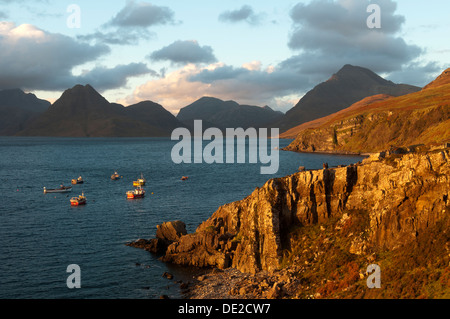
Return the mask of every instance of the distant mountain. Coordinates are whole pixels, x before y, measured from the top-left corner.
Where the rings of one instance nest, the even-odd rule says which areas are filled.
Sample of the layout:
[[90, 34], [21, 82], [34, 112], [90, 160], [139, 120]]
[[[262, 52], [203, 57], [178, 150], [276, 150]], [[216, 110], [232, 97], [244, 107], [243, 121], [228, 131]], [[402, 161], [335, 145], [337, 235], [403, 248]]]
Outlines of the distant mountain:
[[420, 91], [397, 97], [378, 95], [361, 100], [350, 107], [334, 114], [302, 125], [297, 128], [295, 140], [285, 149], [293, 151], [304, 152], [372, 153], [390, 149], [392, 147], [408, 147], [420, 144], [430, 145], [435, 144], [441, 145], [450, 142], [450, 73], [447, 69], [437, 79]]
[[0, 91], [0, 135], [13, 135], [24, 128], [33, 118], [46, 111], [51, 106], [50, 102], [37, 98], [34, 94], [26, 93], [20, 89], [9, 89]]
[[356, 66], [346, 65], [328, 80], [318, 85], [310, 91], [290, 110], [277, 122], [272, 126], [279, 127], [282, 133], [293, 127], [334, 113], [339, 111], [366, 97], [381, 94], [385, 94], [393, 96], [399, 96], [419, 91], [421, 88], [414, 86], [403, 84], [396, 84], [390, 81], [384, 79], [368, 69]]
[[183, 125], [173, 115], [158, 104], [148, 101], [125, 107], [116, 103], [110, 103], [93, 88], [89, 85], [78, 85], [65, 91], [59, 99], [44, 113], [17, 135], [46, 136], [89, 137], [117, 137], [170, 136], [172, 130]]
[[266, 126], [282, 117], [283, 113], [275, 111], [267, 106], [263, 107], [247, 105], [241, 105], [234, 101], [225, 101], [211, 97], [203, 97], [193, 103], [181, 109], [176, 118], [191, 128], [194, 120], [203, 120], [203, 128], [212, 127], [216, 127], [223, 130], [227, 128], [236, 128], [240, 127], [246, 129], [250, 127], [260, 128]]

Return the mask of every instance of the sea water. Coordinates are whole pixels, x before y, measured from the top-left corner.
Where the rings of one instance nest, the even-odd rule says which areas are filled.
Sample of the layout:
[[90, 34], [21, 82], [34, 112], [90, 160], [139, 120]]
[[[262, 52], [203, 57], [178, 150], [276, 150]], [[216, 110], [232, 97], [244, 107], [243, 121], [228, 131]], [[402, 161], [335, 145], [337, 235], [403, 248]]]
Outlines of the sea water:
[[[325, 161], [330, 167], [359, 162], [362, 157], [315, 154], [303, 154], [279, 151], [280, 170], [274, 175], [260, 175], [260, 164], [174, 164], [171, 158], [171, 151], [176, 142], [166, 138], [54, 138], [0, 137], [0, 260], [0, 299], [68, 299], [72, 298], [109, 299], [154, 299], [164, 295], [174, 298], [183, 298], [177, 280], [189, 281], [197, 270], [163, 263], [157, 257], [146, 251], [125, 245], [139, 238], [154, 238], [157, 225], [167, 221], [180, 220], [186, 223], [188, 232], [193, 232], [200, 223], [210, 217], [221, 205], [242, 199], [261, 186], [269, 179], [295, 173], [300, 165], [310, 169], [320, 169]], [[147, 179], [145, 199], [127, 200], [126, 191], [134, 189], [132, 183], [142, 175]], [[43, 187], [57, 188], [62, 184], [67, 185], [80, 175], [85, 183], [73, 186], [72, 193], [43, 193]], [[66, 280], [71, 274], [66, 271], [71, 264], [79, 265], [81, 288], [69, 289]], [[83, 193], [87, 198], [87, 205], [78, 207], [70, 207], [70, 198]], [[121, 179], [114, 181], [109, 177], [117, 170]], [[174, 279], [163, 278], [163, 272], [173, 273]], [[291, 140], [280, 140], [280, 148], [286, 146]], [[181, 176], [189, 176], [188, 180], [182, 181]]]

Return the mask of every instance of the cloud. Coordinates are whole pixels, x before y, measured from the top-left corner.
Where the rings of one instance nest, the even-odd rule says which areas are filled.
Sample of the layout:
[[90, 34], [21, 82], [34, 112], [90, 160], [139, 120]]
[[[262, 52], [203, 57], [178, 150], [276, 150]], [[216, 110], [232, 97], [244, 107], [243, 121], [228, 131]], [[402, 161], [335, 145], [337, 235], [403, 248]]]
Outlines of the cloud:
[[82, 35], [77, 35], [77, 39], [90, 42], [95, 41], [96, 43], [100, 43], [110, 45], [134, 45], [138, 44], [140, 40], [149, 40], [155, 38], [155, 33], [145, 29], [131, 29], [127, 30], [121, 29], [113, 31], [97, 31], [93, 33]]
[[106, 89], [116, 88], [122, 86], [128, 77], [152, 72], [143, 64], [131, 64], [127, 66], [119, 66], [109, 69], [98, 67], [78, 77], [71, 72], [74, 68], [93, 61], [110, 52], [109, 47], [101, 44], [93, 45], [77, 41], [65, 35], [47, 32], [29, 24], [25, 24], [17, 26], [11, 22], [0, 22], [0, 72], [0, 88], [19, 88], [33, 90], [62, 90], [81, 82], [92, 81], [99, 87]]
[[202, 63], [207, 63], [216, 62], [217, 60], [213, 53], [212, 47], [208, 46], [200, 46], [197, 41], [184, 41], [178, 40], [167, 46], [155, 51], [148, 56], [149, 59], [157, 61], [170, 61], [175, 64]]
[[260, 23], [261, 15], [259, 15], [255, 14], [252, 8], [248, 5], [243, 5], [240, 9], [234, 10], [229, 10], [224, 12], [219, 15], [219, 21], [224, 22], [229, 22], [233, 23], [242, 22], [246, 22], [250, 24], [258, 24]]
[[95, 67], [94, 69], [83, 72], [81, 75], [75, 77], [77, 83], [88, 83], [100, 91], [121, 87], [125, 86], [129, 77], [131, 77], [149, 74], [156, 77], [159, 76], [157, 72], [148, 68], [146, 64], [142, 63], [131, 63], [126, 65], [118, 65], [112, 68], [100, 67]]
[[79, 40], [106, 44], [109, 45], [134, 45], [138, 44], [140, 40], [149, 40], [155, 38], [156, 34], [148, 29], [154, 25], [175, 24], [174, 17], [174, 13], [170, 8], [161, 6], [156, 6], [149, 3], [143, 2], [128, 1], [123, 9], [120, 10], [111, 20], [104, 24], [97, 30], [93, 33], [76, 36]]
[[211, 96], [227, 100], [232, 99], [244, 104], [259, 105], [269, 105], [274, 108], [286, 110], [292, 107], [294, 103], [290, 94], [296, 94], [301, 87], [306, 88], [308, 82], [306, 78], [288, 69], [281, 69], [271, 66], [263, 68], [259, 61], [253, 61], [240, 67], [235, 67], [220, 63], [216, 63], [201, 67], [200, 65], [189, 64], [180, 69], [167, 74], [165, 78], [161, 78], [149, 81], [139, 87], [121, 103], [130, 104], [145, 100], [151, 100], [162, 105], [173, 113], [177, 113], [179, 109], [204, 96]]
[[128, 1], [126, 5], [117, 15], [113, 17], [109, 23], [110, 25], [124, 27], [147, 27], [155, 25], [163, 24], [174, 23], [174, 12], [170, 8], [162, 6], [157, 6], [146, 2], [142, 2]]
[[307, 4], [299, 3], [292, 8], [290, 15], [293, 22], [293, 29], [290, 35], [288, 46], [299, 54], [293, 56], [283, 62], [284, 67], [291, 67], [303, 73], [310, 74], [317, 79], [324, 79], [332, 72], [346, 64], [351, 64], [366, 67], [378, 73], [389, 73], [399, 71], [417, 59], [423, 54], [424, 50], [416, 45], [408, 44], [398, 35], [405, 20], [404, 16], [396, 15], [396, 3], [391, 0], [382, 0], [376, 1], [381, 10], [381, 29], [370, 29], [367, 25], [367, 18], [372, 14], [367, 12], [367, 8], [371, 1], [367, 0], [314, 0]]
[[0, 11], [0, 19], [6, 19], [8, 17], [7, 13]]
[[[290, 10], [292, 26], [287, 45], [295, 53], [276, 65], [264, 66], [261, 61], [252, 61], [239, 66], [228, 65], [221, 62], [208, 65], [198, 65], [190, 64], [161, 78], [150, 81], [140, 86], [127, 99], [130, 103], [148, 99], [160, 103], [175, 113], [181, 108], [203, 96], [212, 96], [224, 99], [233, 99], [240, 103], [262, 105], [268, 104], [275, 109], [286, 110], [292, 107], [303, 94], [321, 82], [326, 80], [346, 64], [356, 65], [368, 68], [397, 83], [417, 84], [433, 75], [441, 68], [435, 63], [421, 61], [426, 50], [416, 45], [408, 43], [401, 37], [402, 27], [406, 18], [396, 13], [396, 3], [391, 0], [380, 0], [376, 2], [381, 7], [382, 21], [381, 29], [370, 29], [367, 25], [367, 19], [371, 13], [366, 11], [370, 0], [313, 0], [305, 4], [299, 3]], [[252, 8], [244, 6], [239, 10], [226, 12], [221, 15], [221, 20], [229, 22], [246, 21], [253, 13]], [[181, 47], [180, 50], [167, 50], [174, 54], [183, 54]], [[169, 60], [168, 53], [155, 51]]]

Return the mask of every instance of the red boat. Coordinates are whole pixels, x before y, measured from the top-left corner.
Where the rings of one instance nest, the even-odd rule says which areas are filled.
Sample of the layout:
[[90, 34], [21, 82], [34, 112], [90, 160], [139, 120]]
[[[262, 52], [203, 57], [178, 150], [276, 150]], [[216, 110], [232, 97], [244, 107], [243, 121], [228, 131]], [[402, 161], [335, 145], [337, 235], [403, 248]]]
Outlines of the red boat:
[[141, 198], [145, 197], [145, 190], [140, 187], [137, 187], [137, 188], [131, 191], [129, 191], [126, 193], [127, 197], [127, 199], [132, 199]]
[[85, 205], [86, 203], [86, 197], [85, 197], [83, 192], [81, 196], [71, 198], [71, 201], [70, 199], [71, 206], [76, 206]]

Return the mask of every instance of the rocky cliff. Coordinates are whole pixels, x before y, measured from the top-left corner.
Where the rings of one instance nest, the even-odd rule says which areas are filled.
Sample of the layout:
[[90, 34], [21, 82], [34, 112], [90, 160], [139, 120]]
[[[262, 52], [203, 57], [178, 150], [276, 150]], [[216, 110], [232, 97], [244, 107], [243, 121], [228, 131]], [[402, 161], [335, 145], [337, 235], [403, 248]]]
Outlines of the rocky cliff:
[[296, 243], [293, 239], [294, 230], [314, 225], [325, 224], [331, 220], [343, 219], [357, 211], [366, 223], [362, 232], [353, 237], [350, 253], [359, 254], [368, 249], [380, 250], [392, 250], [414, 241], [418, 235], [430, 229], [450, 213], [449, 191], [450, 187], [450, 149], [431, 152], [368, 158], [359, 164], [343, 167], [301, 172], [282, 178], [271, 179], [263, 186], [257, 189], [245, 199], [222, 206], [206, 221], [201, 224], [194, 233], [184, 235], [170, 244], [162, 257], [163, 261], [184, 265], [221, 268], [234, 267], [242, 272], [254, 274], [262, 270], [273, 272], [280, 268], [284, 255], [289, 252]]

